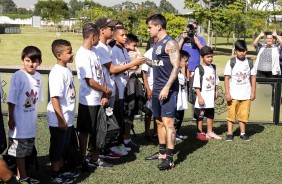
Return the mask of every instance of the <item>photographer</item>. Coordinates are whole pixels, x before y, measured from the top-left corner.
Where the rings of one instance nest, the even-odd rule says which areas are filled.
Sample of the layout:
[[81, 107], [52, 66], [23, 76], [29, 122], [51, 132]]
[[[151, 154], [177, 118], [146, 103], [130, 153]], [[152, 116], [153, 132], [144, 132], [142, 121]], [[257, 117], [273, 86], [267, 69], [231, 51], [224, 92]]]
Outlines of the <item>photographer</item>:
[[186, 30], [183, 33], [179, 38], [178, 40], [178, 44], [180, 49], [185, 51], [189, 53], [190, 55], [188, 67], [189, 72], [189, 76], [194, 73], [195, 69], [200, 63], [200, 49], [204, 46], [206, 46], [206, 43], [203, 37], [199, 36], [197, 36], [197, 24], [195, 20], [194, 19], [190, 19], [187, 24], [186, 26]]

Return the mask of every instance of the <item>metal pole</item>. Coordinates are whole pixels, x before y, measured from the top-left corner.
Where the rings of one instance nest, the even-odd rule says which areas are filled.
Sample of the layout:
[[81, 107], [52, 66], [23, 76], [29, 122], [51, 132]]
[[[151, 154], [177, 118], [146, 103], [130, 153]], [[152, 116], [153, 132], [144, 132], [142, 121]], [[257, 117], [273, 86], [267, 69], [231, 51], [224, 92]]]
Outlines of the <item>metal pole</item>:
[[275, 83], [275, 87], [274, 91], [275, 89], [274, 98], [275, 102], [274, 103], [274, 108], [273, 121], [275, 124], [276, 125], [280, 124], [279, 123], [280, 117], [280, 103], [281, 99], [280, 101], [281, 95], [281, 85], [280, 81], [276, 81]]

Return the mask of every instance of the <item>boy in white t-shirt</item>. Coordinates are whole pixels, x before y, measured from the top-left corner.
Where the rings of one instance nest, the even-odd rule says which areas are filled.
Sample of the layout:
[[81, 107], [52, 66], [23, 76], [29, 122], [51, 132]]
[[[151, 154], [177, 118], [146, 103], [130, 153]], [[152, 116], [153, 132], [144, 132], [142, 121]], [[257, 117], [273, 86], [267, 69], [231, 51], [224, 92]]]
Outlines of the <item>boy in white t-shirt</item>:
[[50, 144], [49, 155], [51, 162], [51, 168], [52, 172], [51, 181], [58, 183], [67, 183], [71, 181], [75, 175], [71, 172], [64, 173], [60, 170], [63, 166], [63, 156], [65, 152], [65, 148], [68, 146], [73, 125], [75, 117], [76, 95], [73, 76], [71, 68], [66, 65], [73, 62], [73, 58], [72, 47], [70, 42], [66, 40], [59, 39], [53, 41], [52, 46], [52, 51], [58, 62], [54, 66], [50, 72], [49, 77], [49, 84], [50, 100], [47, 106], [47, 121], [49, 126], [50, 134]]
[[[75, 61], [77, 71], [77, 75], [79, 80], [80, 85], [79, 92], [79, 102], [77, 122], [77, 129], [79, 133], [79, 138], [82, 156], [84, 161], [82, 165], [82, 170], [88, 170], [88, 166], [95, 167], [112, 167], [112, 164], [109, 164], [99, 157], [100, 150], [96, 149], [96, 135], [97, 121], [97, 116], [100, 106], [108, 105], [108, 100], [111, 96], [112, 91], [108, 89], [104, 81], [104, 77], [98, 55], [97, 50], [93, 47], [98, 44], [99, 40], [100, 30], [95, 24], [91, 23], [86, 23], [83, 27], [83, 36], [84, 40], [82, 45], [76, 54]], [[86, 155], [88, 135], [92, 137], [89, 141], [91, 156], [86, 159]]]
[[[197, 95], [194, 108], [194, 117], [197, 123], [197, 139], [201, 141], [208, 141], [211, 137], [218, 140], [223, 139], [212, 131], [214, 115], [214, 102], [218, 95], [218, 85], [219, 81], [218, 76], [216, 73], [215, 67], [211, 64], [213, 60], [213, 52], [212, 48], [208, 46], [201, 47], [200, 53], [202, 60], [201, 66], [198, 66], [195, 71], [193, 86]], [[207, 116], [207, 132], [206, 135], [203, 131], [203, 118]], [[204, 74], [201, 81], [200, 71], [199, 67], [203, 67]]]
[[227, 121], [228, 133], [226, 137], [226, 141], [233, 141], [233, 131], [232, 129], [237, 117], [239, 122], [240, 130], [240, 138], [245, 141], [250, 141], [251, 139], [246, 133], [246, 123], [248, 122], [249, 118], [250, 109], [251, 101], [255, 100], [256, 94], [256, 71], [254, 67], [251, 69], [248, 59], [246, 58], [247, 50], [246, 42], [243, 40], [237, 40], [235, 43], [235, 49], [236, 59], [235, 65], [231, 68], [231, 59], [227, 62], [224, 73], [225, 77], [224, 83], [227, 103]]
[[10, 89], [7, 101], [8, 104], [9, 118], [8, 124], [9, 128], [8, 135], [9, 139], [9, 143], [8, 154], [16, 158], [16, 163], [18, 171], [19, 183], [31, 183], [30, 178], [27, 177], [25, 166], [25, 157], [31, 155], [33, 149], [36, 132], [36, 127], [38, 111], [38, 100], [43, 101], [42, 85], [42, 81], [41, 76], [36, 70], [38, 66], [42, 63], [41, 55], [41, 51], [37, 47], [33, 46], [28, 46], [23, 49], [22, 53], [21, 58], [23, 62], [23, 69], [19, 70], [13, 74], [10, 85]]

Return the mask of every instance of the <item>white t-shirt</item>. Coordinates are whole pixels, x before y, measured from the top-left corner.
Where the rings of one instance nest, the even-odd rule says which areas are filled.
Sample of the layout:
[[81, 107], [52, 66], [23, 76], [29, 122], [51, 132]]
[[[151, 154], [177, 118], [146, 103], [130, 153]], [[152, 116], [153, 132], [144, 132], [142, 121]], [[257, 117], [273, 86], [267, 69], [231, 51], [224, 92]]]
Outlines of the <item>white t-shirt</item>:
[[[142, 63], [141, 70], [146, 72], [146, 75], [149, 86], [150, 89], [153, 90], [153, 69], [150, 65], [149, 67], [145, 62], [143, 65]], [[151, 62], [152, 58], [152, 54], [153, 48], [150, 48], [144, 55], [144, 57], [148, 58], [149, 62]]]
[[[202, 64], [204, 71], [204, 73], [202, 83], [201, 95], [204, 100], [205, 104], [202, 106], [199, 105], [197, 96], [195, 103], [195, 108], [214, 108], [215, 92], [215, 88], [217, 84], [218, 86], [219, 80], [217, 73], [215, 76], [215, 71], [212, 65], [208, 66], [203, 66]], [[194, 76], [193, 88], [201, 88], [200, 83], [200, 77], [199, 68], [196, 68]]]
[[112, 96], [116, 95], [115, 94], [115, 75], [110, 73], [108, 69], [106, 68], [105, 64], [112, 62], [112, 49], [111, 47], [106, 45], [100, 41], [96, 47], [97, 52], [99, 56], [101, 65], [102, 65], [102, 70], [105, 76], [105, 79], [107, 84], [107, 88], [112, 91]]
[[231, 72], [230, 59], [227, 63], [225, 67], [224, 76], [229, 75], [230, 77], [229, 84], [230, 90], [230, 94], [232, 99], [241, 100], [245, 100], [250, 99], [251, 93], [251, 88], [250, 75], [256, 75], [256, 71], [254, 66], [250, 72], [250, 69], [249, 64], [247, 58], [243, 61], [239, 60], [236, 57], [236, 62]]
[[8, 133], [8, 137], [13, 138], [34, 138], [36, 135], [36, 125], [38, 113], [38, 100], [43, 101], [42, 81], [41, 76], [37, 71], [35, 74], [31, 75], [23, 70], [19, 70], [14, 73], [11, 79], [10, 90], [8, 95], [7, 102], [15, 104], [14, 114], [14, 118], [16, 125], [14, 130], [9, 129]]
[[[113, 64], [117, 66], [124, 65], [130, 62], [131, 60], [128, 54], [126, 49], [124, 48], [120, 48], [115, 45], [112, 49], [112, 54]], [[129, 73], [130, 72], [126, 71], [125, 72], [118, 74], [115, 75], [115, 81], [118, 89], [119, 95], [119, 99], [124, 99], [124, 93], [126, 85], [129, 79]]]
[[81, 46], [77, 52], [75, 60], [76, 67], [77, 71], [77, 75], [80, 83], [79, 94], [79, 103], [84, 105], [93, 106], [101, 105], [102, 92], [100, 91], [95, 90], [87, 85], [86, 80], [86, 78], [92, 78], [102, 86], [104, 85], [104, 80], [102, 70], [100, 63], [99, 58], [97, 54], [97, 51], [94, 47], [92, 50], [88, 50]]
[[[68, 127], [72, 126], [74, 122], [75, 116], [76, 95], [74, 83], [74, 80], [71, 69], [67, 67], [64, 67], [60, 65], [56, 64], [52, 69], [50, 72], [49, 77], [49, 86], [50, 98], [55, 97], [59, 97], [59, 102], [64, 118], [68, 125]], [[55, 113], [51, 100], [50, 101], [47, 106], [47, 117], [48, 125], [52, 127], [58, 127], [58, 119]]]

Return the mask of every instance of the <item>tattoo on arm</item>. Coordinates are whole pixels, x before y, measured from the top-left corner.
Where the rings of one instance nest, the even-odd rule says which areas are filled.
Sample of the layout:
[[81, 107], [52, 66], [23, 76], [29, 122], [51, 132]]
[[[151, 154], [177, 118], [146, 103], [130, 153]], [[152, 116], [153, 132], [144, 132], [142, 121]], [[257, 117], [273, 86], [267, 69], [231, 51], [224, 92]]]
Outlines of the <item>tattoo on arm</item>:
[[173, 67], [172, 71], [168, 80], [166, 84], [166, 85], [169, 89], [173, 83], [176, 79], [178, 75], [179, 68], [180, 62], [180, 56], [179, 47], [176, 41], [175, 40], [171, 40], [167, 42], [166, 49], [165, 49], [167, 54], [169, 55], [170, 61]]

